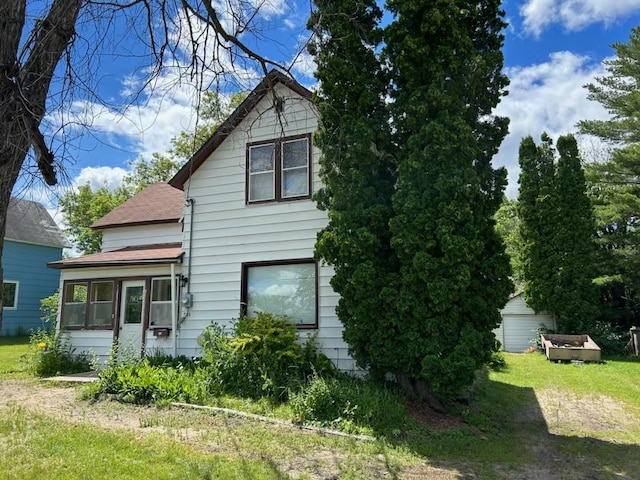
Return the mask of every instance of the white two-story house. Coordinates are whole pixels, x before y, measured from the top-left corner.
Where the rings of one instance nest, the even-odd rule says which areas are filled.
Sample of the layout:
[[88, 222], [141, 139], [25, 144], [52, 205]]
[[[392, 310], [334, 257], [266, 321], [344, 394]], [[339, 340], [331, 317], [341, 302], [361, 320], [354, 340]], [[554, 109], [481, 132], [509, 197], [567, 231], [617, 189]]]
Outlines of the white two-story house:
[[61, 270], [61, 302], [58, 328], [66, 334], [75, 351], [90, 351], [105, 359], [115, 339], [135, 354], [157, 350], [174, 355], [199, 356], [198, 336], [212, 321], [229, 328], [240, 315], [264, 311], [286, 315], [297, 325], [302, 337], [315, 332], [323, 352], [343, 371], [355, 369], [342, 336], [342, 326], [335, 313], [338, 297], [329, 284], [333, 269], [313, 259], [317, 232], [327, 224], [327, 213], [317, 209], [312, 196], [320, 187], [318, 153], [311, 140], [318, 123], [310, 91], [277, 71], [271, 71], [169, 183], [152, 185], [101, 219], [93, 227], [103, 230], [103, 252], [48, 264]]

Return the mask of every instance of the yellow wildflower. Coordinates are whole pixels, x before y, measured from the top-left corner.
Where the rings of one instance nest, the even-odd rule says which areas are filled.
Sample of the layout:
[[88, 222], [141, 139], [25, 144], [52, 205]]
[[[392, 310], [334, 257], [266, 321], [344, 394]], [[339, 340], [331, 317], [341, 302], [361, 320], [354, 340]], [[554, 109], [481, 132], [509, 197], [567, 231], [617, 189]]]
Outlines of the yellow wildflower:
[[38, 348], [42, 349], [46, 348], [47, 344], [44, 342], [40, 342], [37, 344]]

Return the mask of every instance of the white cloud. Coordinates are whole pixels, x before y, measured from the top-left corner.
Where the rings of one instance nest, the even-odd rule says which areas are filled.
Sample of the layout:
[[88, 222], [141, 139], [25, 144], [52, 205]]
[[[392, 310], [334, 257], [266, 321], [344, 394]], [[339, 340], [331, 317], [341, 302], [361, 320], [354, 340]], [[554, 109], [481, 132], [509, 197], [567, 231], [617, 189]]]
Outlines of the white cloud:
[[105, 185], [109, 190], [113, 190], [122, 184], [123, 177], [129, 172], [119, 167], [104, 167], [85, 167], [80, 172], [72, 181], [72, 186], [75, 188], [89, 183], [93, 191]]
[[309, 54], [306, 49], [297, 56], [293, 62], [292, 71], [298, 76], [308, 78], [313, 78], [317, 67], [313, 57]]
[[581, 30], [587, 26], [596, 23], [603, 23], [606, 27], [620, 18], [640, 10], [640, 0], [528, 0], [520, 7], [520, 14], [523, 19], [524, 30], [528, 33], [538, 37], [545, 28], [555, 23], [560, 24], [569, 31]]
[[565, 134], [576, 132], [576, 122], [585, 119], [604, 119], [609, 117], [606, 111], [600, 104], [587, 100], [584, 85], [594, 81], [595, 76], [602, 76], [605, 72], [603, 64], [590, 64], [588, 58], [568, 52], [556, 52], [550, 56], [548, 62], [524, 67], [513, 67], [505, 70], [511, 81], [509, 92], [496, 109], [496, 113], [510, 118], [509, 133], [494, 160], [494, 166], [506, 166], [509, 173], [509, 183], [506, 194], [512, 198], [517, 196], [519, 168], [518, 163], [518, 153], [519, 145], [523, 137], [530, 135], [538, 142], [542, 133], [546, 132], [553, 138]]

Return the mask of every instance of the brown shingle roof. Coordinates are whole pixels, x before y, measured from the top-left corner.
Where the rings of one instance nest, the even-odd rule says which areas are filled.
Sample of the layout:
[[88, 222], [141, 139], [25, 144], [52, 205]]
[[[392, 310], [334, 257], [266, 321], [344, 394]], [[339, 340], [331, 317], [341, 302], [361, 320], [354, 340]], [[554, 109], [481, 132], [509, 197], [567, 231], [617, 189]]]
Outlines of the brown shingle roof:
[[59, 261], [51, 262], [47, 264], [50, 268], [56, 268], [61, 269], [72, 268], [116, 266], [181, 263], [183, 252], [181, 244], [159, 244], [136, 247], [128, 247], [117, 250], [87, 255], [81, 257], [64, 259]]
[[183, 192], [165, 183], [157, 183], [150, 185], [103, 217], [93, 224], [92, 228], [100, 229], [130, 225], [141, 225], [157, 223], [169, 223], [178, 222], [183, 214]]
[[212, 136], [182, 167], [169, 182], [170, 185], [182, 189], [189, 178], [220, 145], [234, 129], [238, 126], [265, 95], [273, 90], [274, 86], [279, 83], [284, 85], [304, 98], [311, 100], [312, 96], [311, 92], [290, 77], [276, 70], [271, 70], [228, 118], [228, 119], [219, 126]]

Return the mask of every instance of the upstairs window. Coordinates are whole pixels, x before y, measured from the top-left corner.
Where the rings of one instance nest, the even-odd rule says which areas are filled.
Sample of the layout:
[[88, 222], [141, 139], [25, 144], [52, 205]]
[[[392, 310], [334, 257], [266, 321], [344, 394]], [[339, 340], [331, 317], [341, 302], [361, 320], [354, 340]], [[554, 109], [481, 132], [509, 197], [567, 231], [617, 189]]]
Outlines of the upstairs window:
[[3, 281], [3, 296], [2, 309], [8, 309], [13, 310], [17, 309], [18, 293], [18, 281]]
[[302, 135], [273, 141], [249, 144], [247, 150], [247, 190], [246, 199], [247, 203], [254, 203], [291, 200], [307, 198], [311, 198], [311, 148], [310, 135]]

